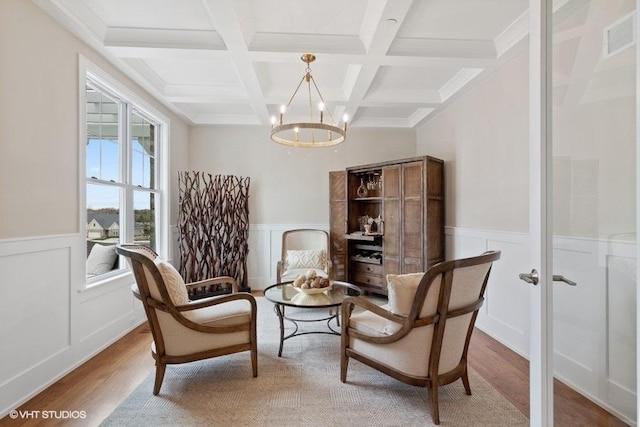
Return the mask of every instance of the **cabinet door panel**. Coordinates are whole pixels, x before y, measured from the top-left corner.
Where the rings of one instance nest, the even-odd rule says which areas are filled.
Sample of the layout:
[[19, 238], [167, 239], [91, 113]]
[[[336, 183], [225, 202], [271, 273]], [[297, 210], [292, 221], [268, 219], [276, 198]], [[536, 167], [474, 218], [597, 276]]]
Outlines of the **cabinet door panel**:
[[424, 214], [423, 210], [424, 198], [424, 187], [423, 162], [413, 162], [402, 165], [402, 196], [403, 200], [402, 207], [402, 244], [401, 248], [402, 268], [403, 273], [416, 272], [424, 271], [424, 237], [423, 230]]
[[331, 276], [333, 280], [346, 280], [346, 262], [347, 256], [346, 252], [347, 248], [346, 240], [344, 236], [347, 234], [347, 201], [346, 196], [347, 192], [346, 183], [346, 172], [342, 171], [330, 172], [329, 176], [330, 200], [330, 258], [332, 263]]
[[386, 285], [386, 274], [400, 274], [401, 272], [399, 258], [397, 257], [387, 257], [384, 259], [383, 270], [383, 280]]
[[400, 166], [389, 166], [384, 168], [382, 174], [383, 180], [383, 198], [386, 199], [392, 198], [395, 199], [400, 199], [400, 189], [401, 191], [400, 182]]
[[401, 222], [401, 204], [400, 200], [395, 200], [391, 199], [384, 202], [384, 213], [383, 262], [387, 256], [400, 257]]
[[404, 258], [422, 259], [423, 255], [423, 244], [422, 223], [423, 219], [422, 208], [422, 202], [419, 200], [405, 200], [404, 204], [403, 219], [402, 246], [403, 252], [402, 254]]
[[413, 162], [402, 165], [403, 172], [402, 187], [402, 194], [404, 198], [413, 198], [422, 199], [424, 190], [423, 187], [423, 162]]

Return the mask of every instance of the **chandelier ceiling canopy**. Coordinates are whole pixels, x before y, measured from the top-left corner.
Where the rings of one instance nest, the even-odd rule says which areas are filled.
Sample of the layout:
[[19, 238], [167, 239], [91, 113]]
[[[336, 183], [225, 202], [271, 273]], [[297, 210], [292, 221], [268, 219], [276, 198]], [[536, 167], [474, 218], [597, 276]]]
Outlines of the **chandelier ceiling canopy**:
[[[281, 106], [279, 118], [271, 116], [271, 138], [275, 143], [296, 147], [325, 147], [332, 146], [342, 143], [346, 138], [348, 116], [345, 114], [343, 118], [343, 126], [339, 127], [333, 118], [311, 73], [310, 65], [316, 58], [314, 54], [306, 53], [301, 56], [301, 60], [306, 63], [307, 67], [303, 76], [287, 104]], [[309, 120], [302, 122], [286, 122], [286, 113], [304, 83], [306, 83], [307, 101], [309, 109]]]

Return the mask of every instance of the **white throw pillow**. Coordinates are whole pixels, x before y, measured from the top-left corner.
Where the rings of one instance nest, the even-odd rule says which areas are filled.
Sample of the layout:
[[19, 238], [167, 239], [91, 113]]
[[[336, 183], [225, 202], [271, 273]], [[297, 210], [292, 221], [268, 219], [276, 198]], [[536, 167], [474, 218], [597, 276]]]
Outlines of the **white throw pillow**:
[[117, 256], [114, 245], [108, 245], [94, 244], [86, 261], [86, 270], [87, 276], [95, 276], [107, 273], [113, 269]]
[[160, 260], [160, 258], [156, 258], [155, 263], [164, 281], [167, 290], [174, 305], [181, 305], [188, 304], [189, 302], [188, 294], [184, 280], [178, 271], [168, 262]]
[[[425, 273], [411, 273], [401, 275], [387, 274], [388, 305], [389, 311], [396, 315], [407, 316], [409, 313], [419, 284]], [[390, 320], [384, 330], [385, 334], [392, 334], [401, 329], [401, 325]]]
[[320, 269], [324, 269], [326, 265], [326, 250], [288, 250], [286, 254], [286, 268], [289, 269], [311, 268]]

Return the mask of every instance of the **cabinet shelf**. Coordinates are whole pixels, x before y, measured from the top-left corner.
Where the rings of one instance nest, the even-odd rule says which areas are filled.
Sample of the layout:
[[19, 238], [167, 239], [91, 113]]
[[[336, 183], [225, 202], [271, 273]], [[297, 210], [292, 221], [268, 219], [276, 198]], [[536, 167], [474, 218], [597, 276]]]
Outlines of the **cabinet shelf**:
[[347, 234], [343, 237], [348, 240], [353, 240], [370, 241], [374, 241], [378, 238], [380, 238], [383, 236], [380, 234], [367, 234], [369, 235], [361, 234]]
[[356, 262], [360, 262], [370, 264], [381, 265], [382, 263], [382, 259], [380, 258], [375, 258], [363, 257], [353, 256], [349, 259]]
[[353, 201], [362, 202], [380, 202], [382, 201], [382, 197], [357, 197], [352, 199]]

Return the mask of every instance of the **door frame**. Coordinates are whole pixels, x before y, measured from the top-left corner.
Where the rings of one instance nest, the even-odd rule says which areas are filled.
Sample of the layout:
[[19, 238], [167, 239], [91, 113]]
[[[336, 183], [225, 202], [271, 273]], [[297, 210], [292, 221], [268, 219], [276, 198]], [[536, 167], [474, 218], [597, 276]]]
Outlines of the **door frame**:
[[552, 148], [551, 141], [552, 129], [551, 30], [552, 0], [529, 0], [529, 154], [529, 171], [530, 177], [529, 198], [531, 265], [538, 270], [539, 280], [537, 286], [531, 286], [530, 347], [530, 397], [530, 426], [553, 426], [553, 319], [552, 284], [550, 280], [552, 273], [552, 231], [550, 222], [552, 211]]

